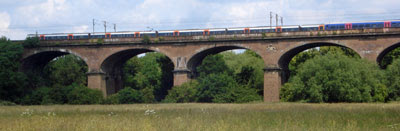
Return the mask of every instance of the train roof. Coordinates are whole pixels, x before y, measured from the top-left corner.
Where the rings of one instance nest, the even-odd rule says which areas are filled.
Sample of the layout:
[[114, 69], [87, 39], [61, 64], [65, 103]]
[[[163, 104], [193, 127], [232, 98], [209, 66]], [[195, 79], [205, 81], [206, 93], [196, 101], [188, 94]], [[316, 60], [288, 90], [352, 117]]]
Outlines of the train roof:
[[[242, 30], [246, 28], [253, 29], [274, 29], [277, 27], [275, 26], [256, 26], [254, 27], [240, 27], [220, 28], [215, 28], [195, 29], [191, 29], [171, 30], [161, 30], [157, 31], [158, 32], [161, 33], [172, 33], [176, 31], [183, 32], [203, 32], [204, 30], [215, 31], [219, 31], [232, 30], [230, 31], [238, 30]], [[337, 24], [354, 23], [365, 23], [384, 22], [390, 21], [393, 22], [400, 22], [400, 20], [384, 20], [380, 21], [367, 21], [347, 22], [335, 22], [327, 24], [320, 24], [300, 25], [289, 25], [281, 26], [281, 28], [288, 28], [307, 27], [317, 27], [321, 25]], [[59, 33], [39, 34], [28, 34], [27, 37], [33, 37], [37, 35], [54, 36], [66, 36], [70, 34], [77, 35], [89, 35], [87, 34], [96, 35], [105, 35], [105, 33], [103, 32], [97, 32], [91, 33], [87, 32], [89, 33]], [[142, 34], [149, 34], [156, 33], [156, 32], [156, 31], [121, 31], [117, 32], [108, 32], [106, 33], [117, 34], [133, 34], [137, 32], [141, 33]]]

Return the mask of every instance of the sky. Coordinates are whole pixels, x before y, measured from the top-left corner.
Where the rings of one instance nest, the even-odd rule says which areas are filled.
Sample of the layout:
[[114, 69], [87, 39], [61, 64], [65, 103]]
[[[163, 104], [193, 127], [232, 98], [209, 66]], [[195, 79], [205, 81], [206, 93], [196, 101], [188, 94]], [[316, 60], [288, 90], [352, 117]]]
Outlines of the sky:
[[71, 33], [88, 33], [93, 31], [93, 18], [95, 23], [94, 28], [94, 32], [104, 32], [104, 21], [106, 21], [107, 28], [107, 32], [113, 32], [115, 23], [117, 31], [135, 31], [166, 30], [220, 28], [239, 27], [270, 26], [270, 12], [274, 12], [273, 25], [275, 25], [275, 14], [283, 18], [283, 25], [290, 25], [323, 24], [328, 23], [400, 19], [400, 0], [0, 0], [0, 36], [5, 36], [13, 40], [20, 40], [25, 39], [28, 34]]

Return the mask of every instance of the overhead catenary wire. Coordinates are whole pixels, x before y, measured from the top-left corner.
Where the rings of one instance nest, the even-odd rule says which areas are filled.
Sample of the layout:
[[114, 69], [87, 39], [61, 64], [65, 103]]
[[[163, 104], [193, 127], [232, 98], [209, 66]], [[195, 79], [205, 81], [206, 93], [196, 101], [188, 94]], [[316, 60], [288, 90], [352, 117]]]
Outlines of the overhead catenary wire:
[[[179, 25], [183, 27], [186, 26], [192, 26], [203, 27], [209, 25], [218, 25], [240, 23], [247, 23], [250, 25], [262, 23], [265, 23], [265, 17], [254, 17], [250, 18], [244, 18], [222, 19], [208, 19], [200, 20], [184, 19], [180, 21], [177, 21], [173, 19], [168, 19], [158, 20], [162, 22], [158, 22], [147, 20], [132, 22], [124, 22], [112, 23], [115, 27], [108, 26], [104, 28], [116, 31], [116, 24], [118, 24], [120, 28], [127, 27], [139, 27], [144, 28], [148, 26], [156, 27], [160, 28], [161, 27], [165, 27], [173, 25]], [[286, 21], [293, 21], [299, 19], [306, 22], [309, 21], [311, 22], [323, 19], [329, 19], [334, 17], [336, 18], [332, 20], [369, 20], [373, 19], [382, 18], [379, 20], [386, 19], [396, 19], [400, 18], [400, 12], [395, 12], [373, 13], [356, 13], [334, 14], [330, 14], [324, 15], [324, 11], [320, 14], [312, 15], [303, 15], [299, 16], [291, 15], [281, 15], [281, 25], [283, 25], [283, 16], [285, 16]], [[57, 30], [68, 29], [72, 27], [76, 27], [81, 26], [86, 24], [73, 23], [75, 24], [44, 25], [42, 26], [26, 26], [12, 25], [6, 28], [0, 28], [0, 31], [17, 30], [27, 30], [31, 31], [38, 30]], [[93, 18], [93, 32], [95, 32], [96, 27], [94, 26], [103, 24], [105, 23], [99, 23], [102, 21]], [[107, 25], [111, 24], [110, 22], [106, 22]], [[303, 24], [302, 22], [298, 24]]]

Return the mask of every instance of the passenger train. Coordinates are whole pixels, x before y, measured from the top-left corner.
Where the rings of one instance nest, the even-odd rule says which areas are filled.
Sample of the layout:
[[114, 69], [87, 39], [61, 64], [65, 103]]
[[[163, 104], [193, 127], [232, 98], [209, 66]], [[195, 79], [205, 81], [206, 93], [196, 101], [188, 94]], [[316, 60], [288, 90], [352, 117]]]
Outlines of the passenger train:
[[[93, 39], [116, 38], [140, 38], [146, 35], [150, 37], [156, 37], [193, 36], [223, 35], [242, 34], [257, 34], [261, 33], [282, 32], [287, 32], [310, 31], [321, 31], [328, 30], [326, 31], [337, 30], [365, 29], [384, 28], [400, 28], [400, 20], [391, 20], [389, 21], [372, 21], [364, 22], [342, 23], [323, 24], [317, 25], [284, 26], [272, 27], [268, 26], [260, 27], [233, 28], [225, 28], [203, 29], [174, 30], [158, 31], [151, 31], [129, 32], [120, 32], [98, 33], [74, 33], [46, 34], [42, 34], [38, 35], [40, 40], [62, 40], [85, 39]], [[36, 34], [30, 34], [26, 37], [36, 37]]]

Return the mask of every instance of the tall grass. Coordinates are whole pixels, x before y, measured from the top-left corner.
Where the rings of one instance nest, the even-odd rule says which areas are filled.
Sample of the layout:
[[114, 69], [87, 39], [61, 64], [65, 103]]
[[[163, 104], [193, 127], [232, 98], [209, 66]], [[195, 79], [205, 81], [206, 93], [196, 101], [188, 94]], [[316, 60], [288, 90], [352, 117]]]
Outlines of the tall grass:
[[400, 103], [378, 104], [314, 104], [292, 103], [263, 103], [241, 104], [203, 104], [191, 103], [189, 104], [157, 104], [109, 105], [65, 105], [43, 106], [0, 106], [0, 130], [150, 130], [163, 130], [161, 131], [176, 130], [244, 130], [248, 131], [261, 130], [400, 130]]

